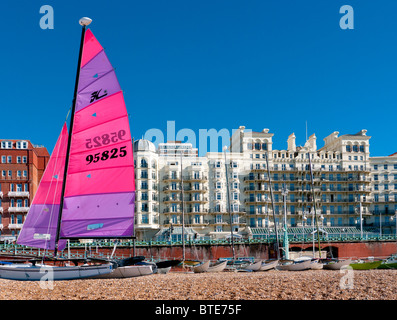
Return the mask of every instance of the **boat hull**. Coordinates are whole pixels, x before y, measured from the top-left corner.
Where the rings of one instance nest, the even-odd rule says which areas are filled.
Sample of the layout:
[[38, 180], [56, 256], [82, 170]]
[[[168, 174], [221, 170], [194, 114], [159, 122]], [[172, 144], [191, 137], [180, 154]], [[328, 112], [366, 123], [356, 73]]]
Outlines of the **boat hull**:
[[249, 265], [244, 268], [246, 270], [255, 271], [259, 271], [261, 269], [262, 265], [262, 260], [261, 260], [257, 262]]
[[111, 272], [106, 274], [102, 274], [97, 276], [94, 277], [96, 278], [106, 279], [119, 278], [127, 278], [143, 276], [153, 274], [153, 270], [151, 265], [130, 265], [132, 266], [119, 267], [115, 269]]
[[353, 263], [349, 265], [354, 269], [352, 270], [366, 270], [375, 269], [379, 267], [382, 263], [382, 261], [372, 261], [374, 262], [358, 263]]
[[380, 269], [397, 269], [397, 263], [383, 263], [377, 268]]
[[211, 266], [208, 268], [206, 272], [221, 272], [225, 270], [223, 269], [225, 269], [227, 265], [227, 261], [223, 261], [213, 266]]
[[194, 273], [199, 273], [206, 272], [208, 270], [210, 263], [210, 261], [207, 261], [199, 265], [194, 267], [193, 269]]
[[279, 263], [279, 261], [277, 260], [269, 262], [265, 263], [262, 263], [261, 268], [260, 266], [260, 271], [266, 271], [276, 268]]
[[347, 259], [349, 260], [338, 261], [336, 262], [324, 263], [323, 268], [323, 269], [332, 270], [340, 270], [342, 267], [350, 265], [352, 263], [351, 259]]
[[16, 264], [14, 265], [0, 266], [0, 278], [4, 279], [22, 281], [35, 281], [48, 280], [57, 281], [78, 279], [91, 278], [95, 276], [112, 273], [112, 264], [106, 264], [95, 266], [69, 266], [61, 267], [45, 265], [34, 265]]
[[158, 274], [165, 274], [169, 273], [169, 272], [171, 269], [171, 267], [166, 267], [164, 268], [158, 268], [157, 271]]
[[311, 265], [312, 261], [311, 260], [307, 260], [302, 262], [289, 264], [283, 265], [279, 265], [275, 268], [278, 270], [285, 271], [301, 271], [311, 269]]

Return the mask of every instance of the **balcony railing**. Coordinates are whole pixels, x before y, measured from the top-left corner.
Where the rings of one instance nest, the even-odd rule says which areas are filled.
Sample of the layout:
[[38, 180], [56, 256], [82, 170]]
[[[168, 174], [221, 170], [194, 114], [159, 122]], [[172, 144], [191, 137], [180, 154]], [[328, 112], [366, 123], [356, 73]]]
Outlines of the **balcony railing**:
[[18, 224], [8, 224], [8, 228], [11, 229], [21, 229], [23, 224], [20, 224], [16, 223]]
[[29, 197], [29, 192], [25, 191], [9, 191], [8, 194], [9, 197]]
[[27, 212], [29, 211], [29, 207], [9, 207], [8, 210], [8, 212]]

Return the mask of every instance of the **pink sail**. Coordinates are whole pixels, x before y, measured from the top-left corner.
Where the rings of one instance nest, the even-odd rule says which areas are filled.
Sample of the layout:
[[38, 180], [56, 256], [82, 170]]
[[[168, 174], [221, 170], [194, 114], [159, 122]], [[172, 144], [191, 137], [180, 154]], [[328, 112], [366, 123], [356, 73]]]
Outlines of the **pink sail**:
[[132, 143], [127, 112], [122, 92], [114, 71], [102, 47], [88, 28], [85, 35], [76, 103], [70, 150], [60, 234], [62, 238], [104, 238], [131, 237], [133, 233], [135, 192], [135, 187], [132, 148]]
[[[47, 166], [40, 182], [38, 189], [32, 202], [29, 211], [17, 240], [18, 244], [45, 249], [54, 250], [58, 217], [59, 217], [59, 211], [65, 163], [68, 135], [66, 123], [65, 123], [53, 151]], [[66, 240], [59, 241], [59, 249], [62, 250], [65, 246]]]

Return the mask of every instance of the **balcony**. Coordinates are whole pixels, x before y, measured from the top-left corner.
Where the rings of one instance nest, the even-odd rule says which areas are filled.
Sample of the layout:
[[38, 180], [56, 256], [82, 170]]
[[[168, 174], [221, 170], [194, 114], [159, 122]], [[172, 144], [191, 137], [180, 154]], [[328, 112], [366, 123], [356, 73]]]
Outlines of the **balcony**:
[[189, 181], [204, 181], [208, 180], [208, 176], [207, 176], [203, 174], [192, 174], [188, 176], [185, 178], [184, 176], [184, 180]]
[[8, 224], [8, 228], [11, 229], [21, 229], [23, 225], [24, 224]]
[[27, 212], [29, 211], [29, 207], [9, 207], [8, 210], [8, 212], [12, 212], [21, 213]]
[[11, 197], [29, 197], [29, 192], [25, 191], [10, 191], [9, 193], [8, 191], [8, 196]]

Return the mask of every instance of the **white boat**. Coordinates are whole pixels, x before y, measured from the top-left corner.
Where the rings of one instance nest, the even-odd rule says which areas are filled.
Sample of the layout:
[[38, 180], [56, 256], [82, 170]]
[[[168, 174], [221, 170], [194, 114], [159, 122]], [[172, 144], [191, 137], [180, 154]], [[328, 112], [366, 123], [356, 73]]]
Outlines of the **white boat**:
[[266, 271], [276, 268], [279, 263], [279, 260], [276, 260], [272, 261], [262, 262], [261, 266], [259, 270], [262, 271]]
[[277, 270], [286, 271], [301, 271], [311, 269], [311, 265], [312, 261], [310, 260], [305, 260], [299, 261], [290, 260], [282, 262], [276, 267]]
[[258, 261], [253, 263], [248, 265], [249, 266], [244, 267], [245, 270], [255, 271], [259, 271], [261, 269], [262, 265], [262, 260], [260, 260]]
[[323, 268], [329, 270], [340, 270], [343, 266], [347, 266], [351, 264], [352, 262], [352, 260], [351, 259], [348, 259], [344, 260], [332, 260], [323, 264]]
[[112, 272], [112, 264], [91, 265], [73, 266], [66, 266], [64, 267], [45, 265], [30, 264], [22, 264], [0, 265], [0, 277], [3, 279], [27, 281], [31, 281], [50, 280], [54, 281], [78, 279], [89, 278], [100, 275], [105, 275]]
[[222, 261], [210, 266], [209, 266], [206, 272], [223, 272], [227, 265], [227, 261]]
[[207, 261], [199, 265], [193, 267], [194, 274], [195, 273], [202, 273], [207, 271], [209, 267], [210, 263], [210, 261]]
[[150, 265], [132, 265], [130, 266], [118, 267], [111, 272], [106, 274], [102, 274], [94, 277], [95, 278], [109, 279], [114, 278], [128, 278], [142, 276], [153, 274], [152, 266]]
[[169, 272], [171, 269], [171, 267], [166, 267], [164, 268], [158, 268], [157, 271], [158, 274], [165, 274], [169, 273]]
[[314, 259], [313, 261], [312, 259], [310, 266], [312, 270], [319, 270], [323, 269], [324, 264], [318, 261], [318, 259]]

